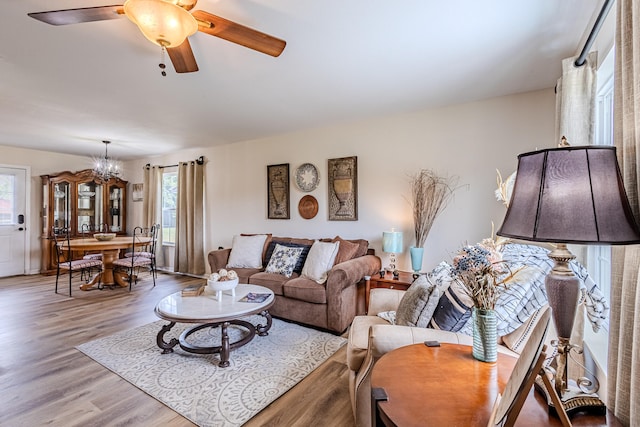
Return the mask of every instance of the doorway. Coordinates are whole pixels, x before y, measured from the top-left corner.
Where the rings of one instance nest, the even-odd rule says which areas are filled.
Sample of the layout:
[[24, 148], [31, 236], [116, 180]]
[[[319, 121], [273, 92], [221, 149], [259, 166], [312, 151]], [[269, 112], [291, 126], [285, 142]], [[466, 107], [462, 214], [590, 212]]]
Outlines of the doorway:
[[27, 211], [28, 191], [29, 187], [27, 179], [30, 175], [27, 167], [0, 166], [0, 277], [26, 274], [29, 262], [28, 253]]

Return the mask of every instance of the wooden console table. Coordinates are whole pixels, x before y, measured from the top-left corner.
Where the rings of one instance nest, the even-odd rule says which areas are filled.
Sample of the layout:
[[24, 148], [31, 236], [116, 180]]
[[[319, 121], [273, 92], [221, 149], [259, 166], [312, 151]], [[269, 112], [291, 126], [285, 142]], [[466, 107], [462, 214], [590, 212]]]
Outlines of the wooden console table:
[[[427, 347], [423, 344], [416, 344], [396, 349], [382, 356], [374, 366], [371, 377], [371, 388], [384, 388], [388, 401], [372, 401], [373, 420], [378, 419], [378, 425], [403, 427], [432, 425], [437, 426], [481, 426], [486, 427], [497, 395], [503, 391], [517, 359], [499, 352], [497, 363], [481, 362], [473, 358], [471, 346], [444, 343], [439, 347]], [[531, 389], [515, 426], [561, 426], [560, 419], [548, 414], [546, 402]], [[578, 414], [571, 419], [574, 426], [622, 426], [609, 410], [606, 416]]]

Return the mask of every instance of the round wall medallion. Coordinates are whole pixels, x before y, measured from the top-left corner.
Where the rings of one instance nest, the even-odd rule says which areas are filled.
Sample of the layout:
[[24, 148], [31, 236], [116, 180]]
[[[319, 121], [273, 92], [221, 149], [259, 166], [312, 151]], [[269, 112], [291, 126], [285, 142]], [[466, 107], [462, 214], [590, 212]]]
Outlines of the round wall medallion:
[[313, 164], [309, 163], [304, 163], [296, 169], [295, 176], [295, 180], [296, 184], [300, 190], [304, 192], [308, 192], [312, 191], [318, 187], [319, 183], [319, 174], [317, 168]]
[[299, 214], [300, 212], [301, 217], [305, 219], [309, 219], [313, 218], [317, 215], [318, 209], [318, 202], [314, 197], [310, 195], [306, 195], [300, 199], [298, 206]]

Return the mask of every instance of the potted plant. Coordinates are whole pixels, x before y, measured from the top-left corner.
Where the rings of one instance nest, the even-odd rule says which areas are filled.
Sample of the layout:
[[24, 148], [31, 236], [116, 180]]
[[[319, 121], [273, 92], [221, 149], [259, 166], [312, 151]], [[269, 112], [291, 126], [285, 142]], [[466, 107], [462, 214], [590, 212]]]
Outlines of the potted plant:
[[447, 206], [456, 188], [458, 178], [441, 176], [431, 170], [423, 169], [410, 177], [411, 189], [411, 203], [414, 227], [415, 246], [410, 248], [411, 261], [415, 276], [419, 273], [422, 267], [425, 241], [436, 218]]

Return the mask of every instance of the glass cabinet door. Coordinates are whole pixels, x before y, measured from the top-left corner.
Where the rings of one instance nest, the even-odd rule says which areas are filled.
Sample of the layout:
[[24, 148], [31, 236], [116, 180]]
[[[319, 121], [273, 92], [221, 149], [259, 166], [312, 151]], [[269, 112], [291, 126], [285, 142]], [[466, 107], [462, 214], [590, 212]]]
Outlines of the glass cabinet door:
[[68, 228], [70, 224], [70, 191], [71, 187], [69, 182], [61, 181], [62, 182], [55, 183], [52, 196], [53, 200], [52, 204], [53, 208], [53, 215], [52, 222], [56, 235], [64, 229]]
[[119, 232], [124, 231], [123, 226], [123, 222], [122, 209], [124, 201], [123, 199], [124, 193], [123, 189], [117, 185], [109, 185], [109, 197], [108, 216], [107, 221], [111, 232]]
[[103, 208], [102, 185], [93, 182], [78, 183], [77, 192], [77, 225], [79, 234], [88, 233], [92, 233], [100, 230], [103, 223]]

